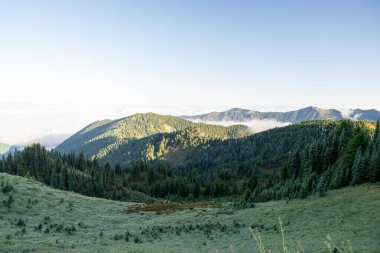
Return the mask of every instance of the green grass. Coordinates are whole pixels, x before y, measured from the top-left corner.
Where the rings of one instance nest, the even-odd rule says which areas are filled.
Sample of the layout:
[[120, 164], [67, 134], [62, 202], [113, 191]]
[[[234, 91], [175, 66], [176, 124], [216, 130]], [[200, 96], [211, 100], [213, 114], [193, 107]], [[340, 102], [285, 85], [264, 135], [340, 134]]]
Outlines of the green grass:
[[[0, 252], [164, 252], [260, 252], [248, 227], [257, 227], [266, 250], [273, 252], [282, 252], [283, 245], [278, 218], [281, 217], [284, 227], [285, 243], [290, 252], [296, 252], [298, 239], [306, 252], [329, 252], [325, 244], [326, 236], [330, 235], [337, 245], [344, 240], [350, 240], [354, 252], [380, 252], [380, 215], [380, 185], [365, 185], [328, 192], [326, 198], [312, 197], [305, 200], [278, 201], [257, 204], [255, 208], [235, 209], [227, 204], [215, 208], [205, 207], [173, 212], [127, 212], [129, 206], [136, 208], [136, 204], [119, 202], [87, 197], [72, 193], [52, 189], [32, 180], [0, 173], [0, 189], [7, 189], [0, 193]], [[12, 194], [14, 201], [8, 209], [6, 202]], [[6, 187], [7, 183], [13, 187]]]

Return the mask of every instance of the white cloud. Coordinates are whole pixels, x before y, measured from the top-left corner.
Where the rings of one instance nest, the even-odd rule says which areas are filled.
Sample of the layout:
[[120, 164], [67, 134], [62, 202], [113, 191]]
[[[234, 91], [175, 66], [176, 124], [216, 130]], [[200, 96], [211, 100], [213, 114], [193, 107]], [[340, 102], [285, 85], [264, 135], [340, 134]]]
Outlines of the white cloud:
[[352, 118], [353, 110], [349, 109], [340, 109], [342, 116], [345, 118], [351, 119]]
[[355, 114], [354, 111], [355, 110], [349, 109], [340, 109], [341, 112], [343, 117], [348, 119], [357, 120], [359, 119], [362, 114], [363, 113], [359, 113]]

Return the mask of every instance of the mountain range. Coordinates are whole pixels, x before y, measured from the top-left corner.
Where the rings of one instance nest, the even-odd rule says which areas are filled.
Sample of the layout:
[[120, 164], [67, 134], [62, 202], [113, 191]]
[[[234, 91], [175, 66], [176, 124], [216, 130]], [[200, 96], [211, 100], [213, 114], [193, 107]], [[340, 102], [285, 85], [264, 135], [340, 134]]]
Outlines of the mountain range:
[[207, 140], [221, 140], [244, 137], [252, 134], [248, 127], [243, 125], [236, 125], [228, 127], [194, 122], [177, 117], [148, 113], [144, 114], [136, 114], [125, 118], [114, 120], [104, 120], [95, 122], [87, 126], [66, 140], [54, 149], [62, 153], [76, 152], [75, 153], [83, 152], [87, 157], [96, 158], [101, 162], [106, 161], [123, 164], [133, 161], [140, 160], [153, 160], [161, 157], [167, 153], [179, 148], [194, 147], [200, 145]]
[[[222, 112], [213, 112], [201, 115], [176, 117], [151, 113], [138, 114], [115, 120], [108, 119], [95, 122], [85, 127], [58, 145], [55, 150], [61, 153], [80, 152], [90, 158], [96, 158], [100, 163], [125, 164], [139, 160], [167, 160], [174, 164], [185, 163], [186, 157], [191, 157], [190, 150], [210, 145], [210, 141], [223, 141], [229, 139], [237, 139], [253, 135], [252, 129], [242, 124], [252, 121], [274, 121], [292, 124], [305, 121], [326, 120], [341, 120], [346, 118], [375, 121], [380, 117], [380, 112], [376, 110], [367, 110], [357, 109], [344, 112], [333, 109], [321, 109], [314, 106], [287, 112], [261, 112], [244, 109], [235, 108]], [[208, 123], [222, 123], [231, 121], [233, 125], [227, 127], [220, 125], [204, 124]]]
[[346, 118], [358, 120], [365, 120], [376, 121], [380, 116], [380, 111], [373, 109], [367, 110], [357, 109], [345, 111], [341, 111], [334, 109], [323, 109], [311, 106], [297, 110], [285, 112], [263, 112], [244, 109], [236, 108], [221, 112], [213, 112], [201, 115], [187, 116], [181, 116], [184, 118], [190, 120], [194, 120], [206, 122], [221, 122], [225, 121], [234, 122], [243, 122], [253, 120], [272, 120], [282, 122], [294, 123], [311, 120], [322, 120], [324, 119], [341, 120]]

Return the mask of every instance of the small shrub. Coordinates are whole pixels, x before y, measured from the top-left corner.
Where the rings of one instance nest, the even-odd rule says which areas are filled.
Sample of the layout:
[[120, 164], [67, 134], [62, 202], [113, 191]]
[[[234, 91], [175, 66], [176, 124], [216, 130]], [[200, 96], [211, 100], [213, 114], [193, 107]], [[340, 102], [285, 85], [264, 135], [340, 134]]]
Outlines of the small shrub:
[[113, 239], [117, 241], [123, 239], [123, 235], [116, 234]]
[[46, 224], [50, 223], [51, 221], [51, 220], [50, 216], [45, 216], [47, 217], [44, 217], [43, 223]]
[[76, 231], [76, 227], [73, 225], [69, 226], [68, 226], [64, 229], [67, 234], [71, 235]]
[[231, 215], [234, 214], [234, 209], [230, 208], [224, 208], [219, 210], [218, 210], [217, 214]]
[[56, 226], [55, 231], [58, 232], [62, 232], [64, 228], [64, 225], [62, 224], [60, 224]]
[[70, 213], [73, 209], [74, 205], [71, 201], [68, 206], [69, 211]]
[[21, 226], [25, 227], [26, 226], [26, 222], [22, 219], [20, 218], [16, 223], [15, 225], [17, 226]]
[[4, 200], [3, 203], [7, 208], [11, 208], [12, 203], [15, 201], [13, 197], [13, 195], [10, 195], [7, 200]]
[[8, 193], [13, 191], [14, 189], [14, 188], [8, 181], [5, 186], [2, 188], [2, 192], [4, 193]]
[[42, 225], [40, 222], [39, 224], [36, 228], [35, 226], [35, 231], [41, 231], [42, 229]]
[[125, 234], [125, 241], [128, 242], [131, 235], [129, 231], [128, 230]]

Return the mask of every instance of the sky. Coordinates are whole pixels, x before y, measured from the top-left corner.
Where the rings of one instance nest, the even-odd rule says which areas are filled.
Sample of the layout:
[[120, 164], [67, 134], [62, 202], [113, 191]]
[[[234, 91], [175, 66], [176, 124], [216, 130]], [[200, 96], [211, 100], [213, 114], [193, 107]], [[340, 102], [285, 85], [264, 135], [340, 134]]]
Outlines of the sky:
[[[11, 135], [26, 139], [21, 130], [16, 131], [15, 125], [22, 129], [29, 125], [30, 115], [40, 115], [37, 130], [30, 129], [33, 136], [59, 128], [59, 132], [72, 132], [72, 128], [76, 128], [97, 117], [104, 118], [122, 115], [116, 112], [153, 110], [170, 113], [173, 107], [189, 112], [217, 108], [242, 107], [301, 107], [308, 106], [356, 108], [380, 108], [380, 0], [292, 1], [241, 1], [203, 0], [195, 1], [159, 0], [146, 1], [68, 0], [63, 1], [45, 0], [0, 0], [0, 117], [7, 115], [12, 123], [2, 123], [0, 130], [0, 141], [21, 141]], [[17, 108], [18, 114], [12, 113], [12, 107]]]

